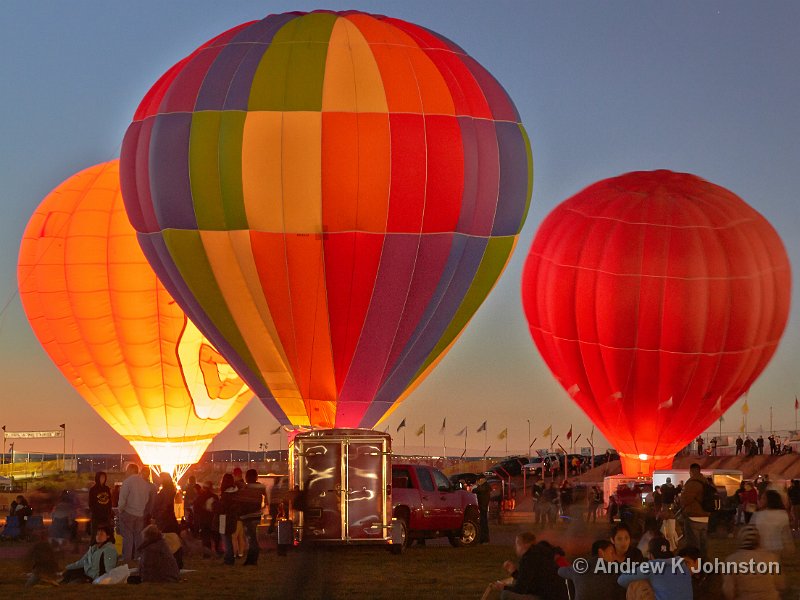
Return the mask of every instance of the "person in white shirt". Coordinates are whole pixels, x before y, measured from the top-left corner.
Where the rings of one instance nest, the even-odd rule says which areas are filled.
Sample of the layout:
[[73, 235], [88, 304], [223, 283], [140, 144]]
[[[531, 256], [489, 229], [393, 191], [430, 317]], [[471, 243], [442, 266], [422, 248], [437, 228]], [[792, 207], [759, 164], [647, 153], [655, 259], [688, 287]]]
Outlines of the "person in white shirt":
[[136, 555], [136, 549], [141, 540], [141, 533], [145, 526], [145, 515], [151, 497], [152, 485], [139, 476], [139, 466], [132, 462], [126, 469], [126, 478], [121, 485], [118, 506], [118, 515], [119, 529], [123, 539], [121, 560], [125, 562], [133, 561]]
[[753, 514], [750, 524], [757, 526], [760, 536], [760, 549], [771, 552], [778, 556], [784, 551], [792, 552], [794, 548], [784, 548], [784, 539], [791, 540], [791, 532], [788, 513], [781, 497], [777, 491], [768, 489], [765, 493], [765, 507]]

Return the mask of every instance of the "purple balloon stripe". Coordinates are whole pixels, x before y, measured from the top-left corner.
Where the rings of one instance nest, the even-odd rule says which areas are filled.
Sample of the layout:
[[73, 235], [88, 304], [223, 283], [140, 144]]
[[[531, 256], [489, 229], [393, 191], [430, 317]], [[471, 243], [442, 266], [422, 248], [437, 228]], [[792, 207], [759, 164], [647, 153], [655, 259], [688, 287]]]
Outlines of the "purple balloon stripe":
[[357, 425], [368, 405], [363, 399], [372, 399], [382, 382], [382, 376], [399, 327], [413, 278], [420, 240], [420, 236], [415, 234], [386, 234], [379, 267], [372, 295], [360, 336], [351, 364], [338, 398], [336, 423]]
[[230, 80], [225, 82], [226, 96], [224, 103], [224, 110], [248, 110], [248, 106], [253, 78], [264, 55], [277, 32], [287, 23], [303, 13], [287, 13], [289, 14], [272, 15], [244, 30], [236, 37], [233, 43], [242, 44], [248, 49]]
[[473, 75], [481, 88], [486, 99], [489, 105], [495, 120], [511, 121], [516, 123], [520, 122], [520, 117], [518, 111], [505, 90], [501, 85], [489, 72], [470, 56], [466, 55], [461, 58], [465, 65]]
[[382, 374], [382, 381], [386, 380], [397, 364], [420, 323], [434, 300], [434, 295], [439, 288], [441, 280], [452, 276], [452, 272], [446, 272], [454, 238], [454, 233], [427, 234], [421, 237], [410, 290], [407, 296], [406, 303], [387, 363]]
[[526, 145], [519, 125], [515, 123], [497, 122], [496, 127], [500, 153], [500, 173], [499, 196], [495, 221], [492, 231], [492, 236], [514, 236], [520, 231], [528, 199], [528, 157]]
[[150, 175], [150, 188], [152, 192], [152, 202], [160, 229], [198, 229], [192, 201], [189, 172], [189, 146], [192, 114], [183, 113], [158, 115], [154, 118], [150, 146], [150, 153], [148, 163]]
[[[457, 235], [454, 240], [452, 252], [445, 273], [452, 273], [452, 277], [443, 277], [440, 286], [423, 319], [395, 369], [376, 395], [375, 400], [386, 402], [392, 402], [399, 397], [412, 381], [414, 376], [433, 350], [451, 322], [468, 290], [479, 267], [488, 242], [486, 238], [469, 237]], [[362, 421], [361, 426], [373, 425]]]

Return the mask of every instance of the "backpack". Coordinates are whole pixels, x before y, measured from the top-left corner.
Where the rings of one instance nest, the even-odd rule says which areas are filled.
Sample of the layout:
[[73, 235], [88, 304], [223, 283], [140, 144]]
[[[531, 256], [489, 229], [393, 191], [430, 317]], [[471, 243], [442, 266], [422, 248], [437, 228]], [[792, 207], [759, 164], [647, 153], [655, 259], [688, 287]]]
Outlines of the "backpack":
[[715, 487], [707, 483], [703, 483], [703, 492], [701, 502], [702, 509], [706, 512], [713, 512], [718, 509], [716, 508], [717, 491]]

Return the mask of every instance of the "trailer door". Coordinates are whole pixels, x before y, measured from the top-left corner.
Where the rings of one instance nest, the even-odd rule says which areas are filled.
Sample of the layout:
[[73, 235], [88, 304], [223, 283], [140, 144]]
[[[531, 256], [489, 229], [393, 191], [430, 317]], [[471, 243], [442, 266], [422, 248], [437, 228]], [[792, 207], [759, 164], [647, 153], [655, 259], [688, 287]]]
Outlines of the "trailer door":
[[385, 537], [386, 533], [384, 527], [387, 523], [387, 505], [384, 493], [386, 488], [385, 482], [388, 457], [383, 440], [357, 441], [351, 439], [347, 446], [347, 475], [346, 517], [348, 539], [371, 539]]
[[303, 519], [304, 535], [309, 538], [320, 540], [331, 540], [342, 539], [343, 528], [342, 526], [343, 518], [341, 502], [342, 492], [342, 441], [303, 440], [302, 457], [300, 463], [304, 494], [304, 512]]

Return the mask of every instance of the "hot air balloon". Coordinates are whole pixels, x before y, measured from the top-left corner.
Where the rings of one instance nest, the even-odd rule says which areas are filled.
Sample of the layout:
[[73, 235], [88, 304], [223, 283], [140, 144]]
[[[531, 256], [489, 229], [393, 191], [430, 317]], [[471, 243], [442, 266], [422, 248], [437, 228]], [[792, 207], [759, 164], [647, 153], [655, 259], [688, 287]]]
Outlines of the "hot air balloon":
[[246, 385], [192, 323], [160, 283], [142, 253], [125, 212], [119, 187], [119, 161], [107, 162], [85, 170], [67, 179], [46, 197], [30, 219], [23, 236], [18, 263], [18, 282], [23, 308], [38, 339], [61, 372], [98, 414], [133, 445], [143, 462], [179, 477], [188, 465], [197, 462], [215, 435], [231, 422], [253, 396]]
[[453, 42], [416, 25], [380, 15], [325, 12], [278, 14], [231, 29], [203, 45], [164, 74], [143, 99], [126, 134], [121, 155], [121, 181], [126, 207], [146, 256], [170, 292], [282, 424], [371, 428], [407, 395], [440, 361], [492, 288], [507, 263], [528, 210], [533, 177], [529, 143], [513, 103], [495, 79]]
[[780, 238], [766, 219], [732, 192], [692, 175], [662, 171], [631, 173], [595, 183], [557, 206], [544, 220], [531, 246], [522, 277], [523, 304], [534, 342], [555, 377], [619, 452], [625, 474], [634, 475], [672, 466], [673, 455], [716, 420], [751, 387], [775, 351], [787, 321], [790, 298], [790, 265]]

